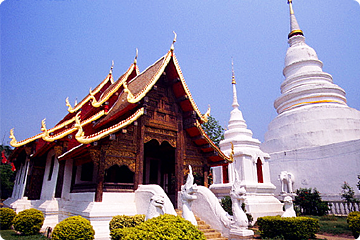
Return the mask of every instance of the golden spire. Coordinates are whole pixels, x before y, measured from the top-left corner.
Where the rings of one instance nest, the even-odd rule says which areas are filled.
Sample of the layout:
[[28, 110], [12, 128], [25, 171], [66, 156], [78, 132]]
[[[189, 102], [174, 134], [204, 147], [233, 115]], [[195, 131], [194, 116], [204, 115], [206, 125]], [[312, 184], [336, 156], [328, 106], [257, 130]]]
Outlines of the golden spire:
[[236, 84], [235, 76], [234, 71], [233, 57], [232, 60], [232, 84]]
[[294, 13], [292, 5], [292, 0], [288, 0], [288, 2], [290, 10], [290, 14], [293, 15]]
[[292, 0], [287, 0], [289, 5], [290, 15], [290, 33], [288, 35], [289, 40], [292, 36], [299, 35], [304, 35], [302, 30], [300, 28], [295, 16], [292, 4]]

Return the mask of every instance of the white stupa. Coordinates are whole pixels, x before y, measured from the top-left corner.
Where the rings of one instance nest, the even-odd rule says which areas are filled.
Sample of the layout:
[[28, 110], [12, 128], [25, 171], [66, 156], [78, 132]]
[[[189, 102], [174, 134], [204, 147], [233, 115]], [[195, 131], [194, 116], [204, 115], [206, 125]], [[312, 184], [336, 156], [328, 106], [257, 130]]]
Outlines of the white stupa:
[[291, 172], [295, 178], [294, 189], [316, 187], [325, 199], [338, 199], [342, 184], [346, 181], [354, 188], [356, 188], [357, 176], [360, 172], [360, 111], [349, 107], [346, 103], [345, 91], [333, 82], [331, 75], [322, 71], [323, 64], [318, 58], [315, 50], [306, 44], [304, 35], [297, 22], [292, 6], [293, 1], [289, 0], [290, 12], [290, 21], [289, 46], [285, 59], [285, 66], [283, 72], [285, 79], [281, 86], [281, 96], [275, 100], [274, 105], [279, 115], [269, 124], [268, 131], [265, 135], [265, 141], [261, 146], [262, 150], [269, 153], [271, 157], [270, 166], [271, 180], [277, 187], [277, 192], [281, 190], [278, 178], [281, 171]]
[[233, 109], [230, 114], [230, 118], [228, 128], [224, 134], [224, 139], [220, 143], [220, 148], [227, 156], [233, 155], [234, 163], [230, 163], [227, 168], [221, 166], [213, 168], [213, 179], [214, 183], [209, 188], [220, 198], [224, 196], [229, 196], [230, 190], [235, 181], [235, 168], [239, 174], [241, 182], [241, 186], [245, 187], [246, 191], [245, 203], [247, 212], [251, 214], [255, 220], [260, 216], [282, 215], [282, 204], [274, 197], [275, 187], [270, 181], [270, 174], [268, 161], [270, 156], [260, 149], [260, 141], [252, 137], [253, 133], [247, 126], [239, 107], [236, 90], [236, 83], [233, 70], [232, 82], [233, 92], [233, 101], [232, 105]]

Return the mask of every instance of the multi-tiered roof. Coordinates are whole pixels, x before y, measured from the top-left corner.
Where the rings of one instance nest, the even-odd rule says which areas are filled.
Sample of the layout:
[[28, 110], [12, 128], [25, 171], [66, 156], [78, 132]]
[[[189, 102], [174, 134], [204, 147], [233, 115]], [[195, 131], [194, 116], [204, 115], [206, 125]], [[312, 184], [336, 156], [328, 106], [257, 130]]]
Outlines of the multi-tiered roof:
[[112, 68], [104, 80], [93, 90], [90, 89], [89, 94], [81, 101], [73, 107], [66, 98], [66, 105], [68, 108], [68, 114], [57, 124], [52, 128], [47, 128], [45, 122], [45, 118], [42, 122], [41, 133], [21, 141], [17, 141], [12, 128], [10, 135], [12, 146], [20, 149], [25, 146], [31, 144], [34, 150], [33, 156], [43, 153], [60, 141], [66, 142], [67, 151], [60, 156], [58, 160], [71, 158], [74, 154], [78, 154], [85, 148], [87, 144], [93, 144], [102, 139], [107, 138], [131, 124], [137, 125], [137, 121], [142, 115], [146, 114], [147, 93], [152, 89], [156, 88], [156, 84], [162, 75], [166, 75], [166, 79], [171, 83], [173, 93], [183, 113], [184, 123], [184, 128], [195, 144], [200, 147], [202, 152], [207, 153], [209, 165], [226, 163], [227, 158], [209, 138], [200, 125], [207, 121], [208, 112], [202, 115], [193, 99], [183, 76], [172, 46], [171, 49], [162, 57], [146, 69], [141, 74], [137, 65], [137, 57], [124, 74], [116, 81], [113, 79]]

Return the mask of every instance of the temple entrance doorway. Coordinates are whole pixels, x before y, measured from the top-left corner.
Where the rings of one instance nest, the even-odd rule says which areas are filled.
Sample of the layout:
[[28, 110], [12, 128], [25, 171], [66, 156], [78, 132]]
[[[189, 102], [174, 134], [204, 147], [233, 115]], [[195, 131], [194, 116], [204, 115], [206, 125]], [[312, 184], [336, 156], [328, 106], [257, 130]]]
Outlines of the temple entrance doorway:
[[156, 184], [161, 186], [169, 197], [173, 204], [175, 204], [175, 148], [170, 145], [167, 141], [162, 142], [161, 144], [156, 140], [153, 139], [145, 144], [144, 150], [144, 161], [143, 184]]

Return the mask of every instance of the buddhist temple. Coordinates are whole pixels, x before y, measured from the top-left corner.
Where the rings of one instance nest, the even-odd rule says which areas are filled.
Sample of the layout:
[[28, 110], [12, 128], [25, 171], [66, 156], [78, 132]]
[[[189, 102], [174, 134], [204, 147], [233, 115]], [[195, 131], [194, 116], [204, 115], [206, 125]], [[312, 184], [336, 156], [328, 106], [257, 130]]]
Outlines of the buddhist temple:
[[287, 172], [293, 175], [294, 189], [305, 188], [316, 188], [322, 195], [323, 199], [330, 200], [340, 200], [341, 185], [346, 181], [352, 186], [356, 186], [357, 178], [360, 167], [360, 111], [349, 107], [346, 103], [345, 91], [334, 83], [331, 75], [322, 71], [323, 64], [318, 58], [315, 50], [306, 44], [304, 34], [299, 25], [295, 16], [291, 0], [289, 4], [290, 10], [290, 32], [288, 36], [289, 47], [285, 59], [285, 66], [283, 72], [285, 79], [281, 85], [281, 95], [275, 100], [274, 105], [278, 115], [268, 126], [268, 130], [265, 136], [265, 141], [261, 145], [261, 149], [270, 154], [271, 182], [277, 185], [277, 190], [279, 194], [281, 187], [279, 179], [280, 172]]
[[12, 158], [18, 170], [12, 197], [4, 203], [19, 212], [25, 208], [35, 207], [43, 211], [46, 217], [44, 226], [53, 226], [66, 217], [72, 215], [81, 215], [88, 218], [94, 224], [98, 240], [101, 234], [108, 237], [108, 224], [112, 216], [120, 214], [135, 215], [134, 192], [140, 184], [156, 184], [162, 187], [176, 208], [177, 205], [177, 194], [187, 175], [186, 171], [188, 165], [192, 166], [198, 184], [207, 186], [209, 168], [213, 166], [226, 164], [229, 160], [209, 138], [200, 125], [206, 121], [210, 110], [205, 114], [201, 114], [192, 97], [183, 76], [174, 52], [174, 43], [166, 54], [142, 72], [138, 69], [137, 58], [122, 75], [115, 81], [111, 70], [104, 79], [96, 88], [90, 90], [88, 95], [73, 107], [66, 98], [68, 114], [52, 128], [48, 127], [43, 119], [40, 134], [18, 142], [15, 137], [15, 131], [11, 130], [11, 145], [15, 148]]

